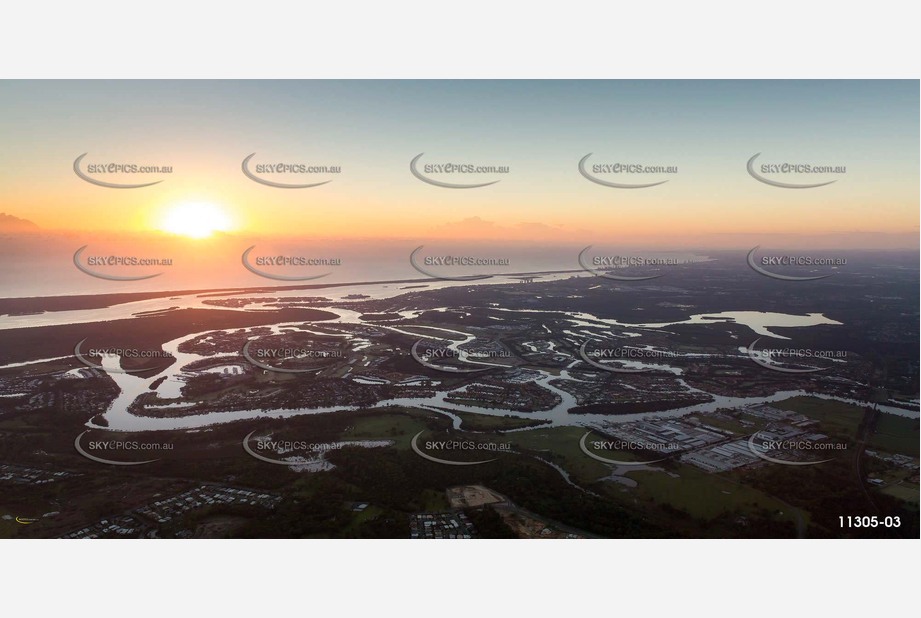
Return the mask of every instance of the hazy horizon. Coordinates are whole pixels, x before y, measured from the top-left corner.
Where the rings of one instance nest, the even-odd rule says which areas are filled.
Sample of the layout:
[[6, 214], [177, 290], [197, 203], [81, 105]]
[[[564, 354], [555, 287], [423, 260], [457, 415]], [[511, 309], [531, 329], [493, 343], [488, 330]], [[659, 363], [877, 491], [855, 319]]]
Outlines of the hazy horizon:
[[[586, 233], [621, 242], [635, 239], [647, 244], [661, 238], [763, 234], [881, 234], [869, 247], [890, 248], [893, 235], [918, 235], [918, 89], [914, 81], [471, 81], [327, 81], [299, 82], [168, 81], [134, 82], [9, 81], [0, 85], [0, 128], [6, 137], [0, 157], [0, 211], [31, 221], [44, 230], [98, 233], [172, 229], [194, 238], [219, 230], [246, 235], [345, 238], [491, 237], [526, 240], [585, 237]], [[757, 181], [746, 170], [746, 162], [760, 152], [759, 164], [802, 164], [840, 166], [847, 171], [835, 174], [784, 174], [775, 180], [835, 182], [809, 190], [788, 190]], [[409, 163], [420, 154], [418, 168], [446, 163], [508, 168], [507, 173], [425, 174], [435, 181], [498, 183], [464, 190], [444, 189], [413, 177]], [[590, 153], [586, 166], [620, 164], [673, 168], [673, 173], [600, 174], [602, 181], [665, 182], [643, 189], [611, 189], [581, 176], [578, 165]], [[241, 171], [242, 162], [252, 154], [251, 169], [270, 163], [338, 168], [338, 173], [269, 173], [261, 176], [268, 182], [322, 184], [311, 188], [281, 189], [254, 182]], [[164, 166], [169, 174], [90, 174], [91, 166], [111, 163]], [[115, 190], [90, 183], [74, 173], [75, 160], [87, 154], [76, 166], [98, 181], [156, 185]], [[175, 218], [204, 218], [204, 230], [191, 230]]]
[[[586, 246], [611, 254], [627, 252], [787, 251], [816, 252], [919, 250], [917, 89], [912, 81], [468, 81], [44, 81], [11, 81], [0, 84], [0, 128], [6, 137], [0, 156], [0, 256], [7, 266], [0, 275], [5, 297], [289, 284], [251, 272], [241, 254], [297, 260], [338, 259], [335, 269], [270, 267], [271, 275], [327, 283], [416, 279], [421, 274], [409, 262], [410, 253], [498, 258], [509, 263], [488, 273], [580, 269], [577, 257]], [[168, 260], [169, 268], [117, 267], [102, 270], [120, 282], [88, 275], [77, 263], [115, 257]], [[449, 172], [442, 165], [474, 166]], [[801, 165], [822, 166], [822, 172], [806, 171]], [[469, 267], [455, 274], [482, 274]]]

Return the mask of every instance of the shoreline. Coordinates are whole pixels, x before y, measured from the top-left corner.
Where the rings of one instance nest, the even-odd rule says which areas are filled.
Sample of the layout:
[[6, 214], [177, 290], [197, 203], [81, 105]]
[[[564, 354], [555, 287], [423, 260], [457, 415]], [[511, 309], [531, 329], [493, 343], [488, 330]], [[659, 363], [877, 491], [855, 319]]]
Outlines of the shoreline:
[[[144, 292], [119, 292], [96, 294], [77, 294], [53, 296], [28, 296], [0, 298], [0, 316], [30, 315], [39, 312], [61, 311], [100, 308], [105, 308], [120, 304], [169, 297], [197, 296], [201, 297], [242, 295], [246, 294], [328, 289], [355, 286], [437, 283], [454, 283], [476, 285], [487, 280], [456, 281], [429, 277], [425, 278], [357, 281], [321, 284], [314, 283], [297, 285], [244, 287], [238, 286], [181, 290], [171, 290]], [[580, 269], [564, 269], [527, 272], [503, 273], [492, 275], [490, 279], [566, 274], [592, 274]], [[25, 304], [30, 301], [39, 302], [57, 301], [74, 303], [69, 306], [44, 309], [23, 309], [23, 312], [11, 313], [7, 310], [7, 305]], [[110, 299], [114, 300], [105, 304], [85, 304], [91, 300]], [[425, 289], [419, 287], [409, 289]]]

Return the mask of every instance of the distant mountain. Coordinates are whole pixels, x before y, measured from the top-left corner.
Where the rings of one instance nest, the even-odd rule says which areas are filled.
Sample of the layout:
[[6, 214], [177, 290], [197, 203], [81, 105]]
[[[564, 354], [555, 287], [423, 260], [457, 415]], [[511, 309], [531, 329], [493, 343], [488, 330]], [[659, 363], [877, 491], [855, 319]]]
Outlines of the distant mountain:
[[20, 218], [4, 213], [0, 213], [0, 233], [13, 233], [36, 232], [41, 229], [36, 224], [28, 220]]

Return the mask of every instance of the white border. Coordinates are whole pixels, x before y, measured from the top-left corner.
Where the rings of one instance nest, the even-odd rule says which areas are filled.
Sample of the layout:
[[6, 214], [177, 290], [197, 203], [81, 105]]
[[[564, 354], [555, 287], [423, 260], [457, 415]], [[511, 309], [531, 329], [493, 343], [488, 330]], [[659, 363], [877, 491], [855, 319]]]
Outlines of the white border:
[[[155, 2], [16, 3], [3, 9], [4, 32], [0, 40], [0, 77], [11, 78], [919, 78], [917, 20], [910, 4], [885, 0], [857, 6], [839, 2], [775, 1], [742, 5], [737, 1], [573, 2], [552, 5], [473, 0], [458, 2], [193, 3], [164, 0]], [[519, 616], [638, 613], [656, 616], [689, 611], [710, 616], [880, 615], [905, 612], [915, 605], [917, 542], [849, 541], [648, 541], [412, 543], [408, 541], [98, 542], [0, 541], [4, 615], [50, 615], [52, 610], [73, 614], [146, 616], [317, 614], [495, 615], [508, 610]]]
[[17, 78], [714, 78], [919, 78], [916, 12], [909, 3], [881, 0], [868, 5], [824, 1], [780, 0], [743, 4], [735, 0], [657, 0], [653, 2], [570, 1], [557, 5], [489, 0], [424, 0], [313, 2], [267, 0], [256, 3], [229, 3], [158, 0], [129, 4], [119, 0], [88, 0], [77, 2], [17, 2], [3, 6], [4, 31], [0, 41], [0, 77]]

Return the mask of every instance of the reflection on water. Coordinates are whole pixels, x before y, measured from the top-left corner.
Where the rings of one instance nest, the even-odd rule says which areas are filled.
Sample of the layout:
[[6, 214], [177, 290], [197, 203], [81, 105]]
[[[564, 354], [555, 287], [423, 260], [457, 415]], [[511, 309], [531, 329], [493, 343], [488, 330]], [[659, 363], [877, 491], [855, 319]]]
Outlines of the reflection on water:
[[[244, 288], [224, 293], [180, 294], [124, 303], [102, 308], [64, 311], [51, 311], [38, 314], [4, 316], [0, 323], [0, 330], [86, 323], [132, 318], [141, 313], [165, 311], [172, 309], [217, 309], [243, 311], [265, 309], [260, 302], [241, 307], [228, 307], [206, 304], [202, 301], [228, 298], [267, 297], [282, 301], [287, 298], [322, 297], [334, 302], [351, 302], [389, 298], [419, 290], [405, 288], [412, 285], [425, 285], [424, 290], [440, 289], [459, 286], [469, 286], [471, 282], [443, 281], [428, 279], [412, 283], [363, 283], [331, 287], [319, 287], [307, 289], [240, 293]], [[489, 285], [517, 283], [519, 279], [498, 276], [491, 279], [477, 281], [477, 285]], [[551, 281], [569, 278], [572, 274], [559, 273], [541, 275], [540, 281]], [[345, 298], [352, 295], [362, 295], [363, 298]], [[325, 309], [320, 302], [318, 308]]]
[[[121, 391], [104, 416], [111, 431], [144, 431], [190, 429], [243, 420], [329, 413], [360, 408], [345, 406], [290, 409], [219, 411], [175, 417], [149, 417], [133, 415], [128, 408], [141, 394], [154, 392], [164, 402], [151, 404], [152, 410], [166, 410], [191, 405], [178, 402], [188, 374], [183, 371], [189, 364], [202, 359], [238, 359], [239, 354], [220, 354], [208, 356], [178, 351], [182, 344], [197, 337], [216, 332], [249, 331], [249, 327], [223, 331], [207, 331], [189, 334], [165, 343], [162, 347], [177, 360], [168, 369], [148, 378], [110, 371], [120, 362], [118, 357], [103, 357], [102, 364]], [[540, 376], [533, 383], [555, 393], [560, 402], [548, 410], [528, 412], [497, 408], [484, 408], [447, 401], [449, 392], [437, 393], [432, 397], [396, 398], [379, 402], [374, 408], [397, 406], [422, 408], [449, 415], [457, 428], [462, 421], [453, 411], [495, 416], [507, 416], [544, 421], [553, 426], [623, 423], [649, 418], [674, 417], [760, 403], [768, 403], [805, 395], [863, 405], [867, 403], [801, 391], [784, 391], [763, 397], [732, 397], [707, 394], [712, 401], [671, 410], [618, 415], [570, 414], [569, 410], [577, 405], [574, 395], [551, 384], [551, 380], [574, 380], [565, 369], [556, 375], [537, 369]], [[736, 323], [749, 327], [756, 335], [787, 339], [769, 330], [773, 328], [800, 328], [821, 325], [841, 325], [819, 313], [797, 315], [771, 312], [735, 311], [692, 315], [685, 320], [659, 323], [629, 324], [583, 312], [491, 309], [519, 313], [547, 313], [566, 319], [576, 327], [591, 328], [616, 326], [637, 329], [659, 329], [680, 324]], [[140, 312], [164, 310], [172, 308], [215, 308], [201, 301], [222, 297], [189, 294], [121, 304], [101, 309], [54, 312], [5, 318], [0, 328], [12, 328], [81, 323], [130, 318]], [[407, 292], [394, 284], [365, 284], [322, 289], [271, 292], [273, 299], [281, 300], [312, 295], [340, 301], [353, 294], [362, 294], [372, 298], [386, 298]], [[336, 315], [333, 320], [323, 320], [322, 324], [363, 324], [357, 311], [320, 305], [322, 309]], [[427, 336], [388, 325], [384, 322], [376, 322], [374, 327], [417, 337]], [[276, 334], [289, 327], [304, 327], [300, 321], [257, 327], [270, 329]], [[917, 418], [917, 412], [881, 405], [880, 411]], [[428, 281], [428, 289], [466, 285], [470, 282]], [[260, 301], [227, 310], [250, 311], [266, 309]], [[654, 367], [679, 375], [680, 369], [655, 362]], [[402, 310], [401, 317], [416, 317], [420, 310]], [[509, 283], [507, 279], [498, 277], [478, 284]], [[473, 335], [449, 329], [438, 329], [463, 336], [468, 342]], [[318, 333], [317, 335], [359, 338], [351, 334]], [[678, 380], [688, 391], [699, 391]], [[164, 377], [153, 390], [151, 384]], [[560, 274], [547, 279], [571, 276]], [[453, 342], [455, 348], [463, 342]]]
[[731, 322], [747, 326], [758, 335], [784, 339], [788, 338], [772, 332], [769, 328], [783, 328], [806, 327], [820, 325], [842, 325], [842, 323], [828, 318], [820, 313], [811, 313], [804, 315], [799, 315], [771, 312], [749, 311], [725, 311], [717, 313], [692, 315], [689, 319], [682, 321], [657, 324], [641, 324], [636, 326], [651, 328], [659, 328], [682, 324], [703, 324], [717, 322]]
[[[257, 409], [208, 413], [168, 418], [137, 416], [130, 413], [127, 407], [141, 394], [149, 391], [150, 384], [158, 377], [143, 378], [123, 373], [109, 373], [122, 391], [104, 416], [111, 431], [153, 431], [197, 428], [230, 422], [263, 418], [271, 419], [363, 409], [380, 409], [393, 406], [421, 408], [444, 414], [451, 418], [455, 428], [461, 427], [461, 419], [454, 412], [464, 412], [492, 416], [507, 416], [548, 422], [545, 426], [591, 426], [599, 424], [617, 424], [652, 418], [673, 418], [695, 413], [708, 413], [723, 408], [736, 408], [754, 404], [775, 402], [798, 396], [809, 396], [859, 405], [871, 405], [860, 401], [799, 390], [779, 392], [769, 396], [737, 397], [708, 394], [712, 401], [670, 410], [616, 415], [590, 414], [570, 414], [569, 410], [578, 405], [575, 396], [551, 384], [551, 380], [574, 380], [565, 369], [557, 376], [542, 370], [535, 370], [541, 375], [534, 383], [556, 394], [561, 400], [549, 410], [528, 412], [499, 408], [485, 408], [447, 401], [450, 392], [440, 392], [431, 397], [399, 398], [384, 400], [371, 407], [335, 406], [327, 407], [265, 410]], [[157, 387], [158, 396], [165, 398], [177, 398], [183, 382], [182, 368], [190, 362], [206, 357], [195, 354], [178, 352], [178, 347], [183, 342], [203, 334], [195, 333], [167, 343], [163, 348], [175, 355], [178, 361], [170, 367], [168, 377]], [[880, 411], [918, 419], [918, 412], [882, 405], [878, 405]], [[103, 366], [107, 369], [114, 368], [119, 360], [115, 357], [103, 357]], [[680, 384], [692, 392], [705, 393], [686, 384], [682, 379]], [[280, 324], [273, 327], [276, 332], [288, 324]]]
[[661, 329], [669, 326], [691, 324], [734, 323], [746, 326], [757, 335], [783, 339], [790, 339], [769, 330], [771, 328], [786, 328], [807, 327], [821, 325], [842, 325], [842, 323], [826, 317], [821, 313], [811, 313], [804, 315], [754, 311], [728, 311], [706, 314], [695, 314], [685, 320], [659, 323], [628, 323], [608, 318], [599, 318], [589, 313], [533, 309], [508, 309], [494, 308], [494, 310], [515, 313], [539, 313], [566, 316], [573, 325], [585, 327], [612, 326], [644, 329]]

